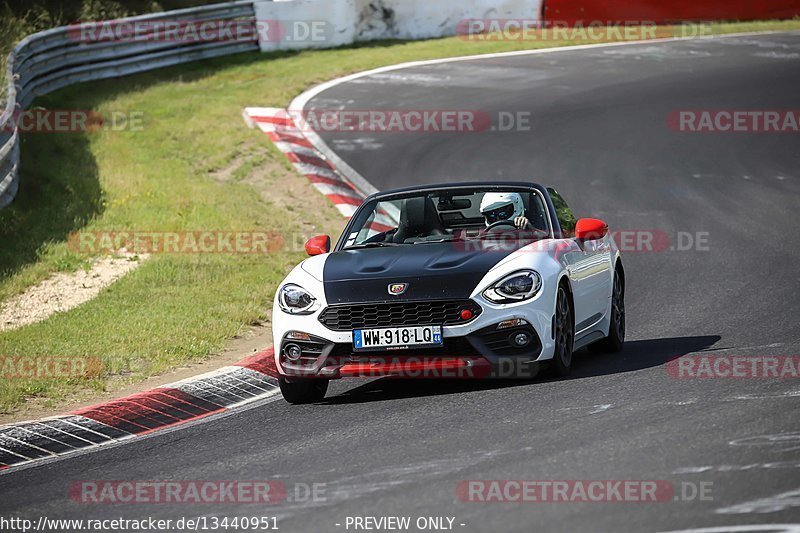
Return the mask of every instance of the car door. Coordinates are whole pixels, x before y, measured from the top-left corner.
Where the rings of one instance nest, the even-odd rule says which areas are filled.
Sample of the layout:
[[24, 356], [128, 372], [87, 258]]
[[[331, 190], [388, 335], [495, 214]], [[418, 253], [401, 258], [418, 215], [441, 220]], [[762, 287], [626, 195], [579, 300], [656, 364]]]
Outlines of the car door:
[[[607, 312], [610, 295], [609, 281], [611, 273], [610, 266], [610, 248], [607, 239], [579, 243], [579, 247], [564, 255], [572, 288], [575, 307], [575, 330], [576, 334], [600, 321]], [[554, 189], [548, 188], [564, 238], [574, 239], [574, 231], [577, 220], [563, 197]]]
[[609, 310], [609, 306], [613, 281], [611, 265], [611, 248], [607, 237], [602, 239], [587, 241], [583, 243], [585, 258], [581, 265], [581, 273], [584, 277], [586, 287], [588, 315], [584, 323], [576, 323], [576, 333], [583, 329], [597, 323]]

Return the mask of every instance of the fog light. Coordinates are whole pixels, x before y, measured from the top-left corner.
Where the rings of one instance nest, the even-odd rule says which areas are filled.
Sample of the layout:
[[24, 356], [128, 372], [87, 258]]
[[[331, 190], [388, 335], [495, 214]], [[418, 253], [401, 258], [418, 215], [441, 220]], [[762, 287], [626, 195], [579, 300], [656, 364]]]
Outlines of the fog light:
[[530, 336], [526, 333], [516, 333], [512, 338], [512, 342], [518, 347], [524, 347], [530, 343]]
[[460, 315], [461, 319], [466, 320], [470, 320], [474, 315], [472, 311], [468, 309], [465, 309], [461, 310]]
[[526, 325], [529, 323], [522, 319], [517, 318], [515, 319], [511, 319], [503, 321], [497, 324], [497, 329], [499, 330]]
[[285, 346], [284, 351], [287, 359], [291, 361], [297, 361], [301, 357], [302, 351], [301, 347], [295, 344], [289, 344]]

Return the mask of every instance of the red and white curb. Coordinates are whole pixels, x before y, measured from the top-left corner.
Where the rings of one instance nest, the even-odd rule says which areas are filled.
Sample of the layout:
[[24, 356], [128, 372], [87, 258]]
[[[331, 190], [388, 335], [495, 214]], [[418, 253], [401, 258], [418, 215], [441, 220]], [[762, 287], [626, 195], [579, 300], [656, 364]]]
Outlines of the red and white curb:
[[[282, 108], [249, 107], [244, 109], [243, 117], [248, 126], [260, 129], [292, 163], [295, 169], [309, 180], [316, 189], [330, 200], [344, 217], [350, 218], [364, 199], [364, 195], [342, 176], [325, 156], [315, 148], [302, 129], [298, 127], [292, 113]], [[397, 226], [397, 222], [388, 214], [379, 214], [371, 224], [372, 230], [385, 231]]]
[[98, 405], [76, 410], [61, 416], [0, 426], [0, 470], [91, 448], [118, 442], [235, 409], [252, 402], [276, 395], [279, 391], [274, 366], [273, 352], [271, 348], [227, 367], [212, 372]]
[[[272, 348], [234, 364], [215, 371], [144, 392], [97, 405], [76, 410], [61, 416], [0, 426], [0, 471], [99, 446], [108, 445], [235, 409], [255, 401], [277, 395], [279, 391], [274, 363]], [[285, 110], [276, 108], [246, 108], [244, 116], [249, 125], [261, 129], [289, 159], [297, 171], [306, 176], [316, 189], [331, 200], [343, 216], [350, 218], [365, 196], [343, 178], [321, 152], [317, 151]], [[382, 212], [370, 225], [376, 232], [396, 227], [396, 218]]]

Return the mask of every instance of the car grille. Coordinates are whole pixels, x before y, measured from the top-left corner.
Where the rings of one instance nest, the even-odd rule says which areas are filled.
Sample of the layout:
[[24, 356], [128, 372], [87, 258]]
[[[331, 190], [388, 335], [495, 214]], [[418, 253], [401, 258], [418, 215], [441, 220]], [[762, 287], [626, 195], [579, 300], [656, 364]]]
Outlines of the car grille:
[[[320, 322], [328, 328], [335, 331], [347, 331], [360, 328], [374, 328], [419, 325], [456, 325], [468, 323], [480, 314], [482, 310], [478, 304], [471, 300], [451, 300], [447, 301], [397, 302], [385, 303], [336, 305], [328, 307], [321, 313], [319, 318]], [[470, 310], [474, 316], [469, 320], [462, 319], [460, 315], [461, 311], [466, 309]]]

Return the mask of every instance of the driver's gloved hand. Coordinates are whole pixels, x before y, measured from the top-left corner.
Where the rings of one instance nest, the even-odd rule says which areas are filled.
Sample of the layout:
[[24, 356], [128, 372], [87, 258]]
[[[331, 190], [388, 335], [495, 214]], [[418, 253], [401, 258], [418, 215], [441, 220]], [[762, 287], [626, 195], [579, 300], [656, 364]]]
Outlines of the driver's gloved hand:
[[524, 230], [525, 229], [532, 229], [532, 227], [528, 219], [524, 216], [520, 216], [514, 219], [514, 224], [516, 228]]

